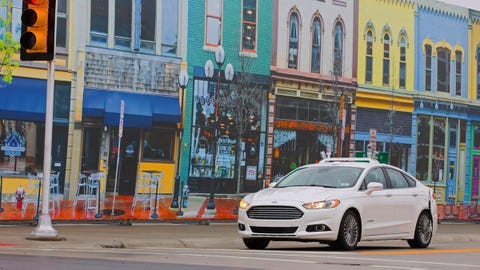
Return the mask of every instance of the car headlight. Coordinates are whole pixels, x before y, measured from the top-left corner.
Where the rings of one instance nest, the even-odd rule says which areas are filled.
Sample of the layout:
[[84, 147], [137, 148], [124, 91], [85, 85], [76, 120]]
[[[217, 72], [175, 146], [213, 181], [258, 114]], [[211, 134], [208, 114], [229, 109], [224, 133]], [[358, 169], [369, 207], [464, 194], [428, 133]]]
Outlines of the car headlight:
[[322, 209], [333, 208], [337, 207], [340, 203], [340, 201], [338, 200], [327, 200], [323, 201], [320, 201], [307, 203], [303, 204], [303, 207], [306, 209]]
[[248, 208], [249, 204], [249, 203], [242, 199], [239, 203], [239, 207], [240, 209], [244, 209]]

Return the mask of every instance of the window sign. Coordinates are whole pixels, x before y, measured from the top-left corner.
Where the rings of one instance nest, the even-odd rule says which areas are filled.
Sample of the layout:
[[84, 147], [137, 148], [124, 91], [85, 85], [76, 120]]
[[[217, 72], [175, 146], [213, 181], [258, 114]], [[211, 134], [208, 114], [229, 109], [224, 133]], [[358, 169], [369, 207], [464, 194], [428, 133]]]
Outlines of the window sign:
[[2, 148], [0, 149], [4, 151], [5, 155], [12, 156], [21, 156], [22, 154], [25, 150], [25, 141], [22, 135], [16, 131], [14, 130], [10, 132], [6, 135], [5, 142], [5, 146], [0, 147]]
[[256, 180], [256, 174], [257, 176], [256, 170], [257, 172], [257, 167], [255, 166], [247, 166], [246, 180]]

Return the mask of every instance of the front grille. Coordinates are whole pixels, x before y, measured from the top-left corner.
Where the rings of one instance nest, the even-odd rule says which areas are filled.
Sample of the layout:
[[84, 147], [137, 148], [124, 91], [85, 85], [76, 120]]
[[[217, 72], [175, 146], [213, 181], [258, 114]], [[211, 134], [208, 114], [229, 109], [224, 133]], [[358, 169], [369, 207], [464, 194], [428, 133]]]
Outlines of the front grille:
[[286, 206], [255, 206], [247, 211], [247, 216], [252, 219], [280, 220], [284, 220], [299, 219], [303, 216], [303, 212], [296, 207]]
[[295, 233], [298, 227], [263, 227], [251, 226], [250, 228], [252, 232], [256, 233], [275, 234], [290, 234]]

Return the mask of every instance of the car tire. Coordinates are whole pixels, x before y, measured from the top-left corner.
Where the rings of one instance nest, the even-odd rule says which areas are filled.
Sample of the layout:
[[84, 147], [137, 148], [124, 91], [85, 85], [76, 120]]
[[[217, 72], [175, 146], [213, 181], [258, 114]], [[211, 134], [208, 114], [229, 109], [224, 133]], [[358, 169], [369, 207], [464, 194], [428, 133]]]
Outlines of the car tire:
[[264, 249], [269, 245], [270, 241], [271, 240], [266, 239], [254, 238], [243, 238], [243, 241], [245, 245], [248, 249], [256, 249], [254, 250]]
[[341, 221], [340, 225], [337, 240], [334, 242], [328, 244], [337, 249], [348, 250], [352, 250], [356, 248], [358, 243], [360, 239], [360, 223], [358, 218], [354, 211], [348, 210], [344, 215]]
[[420, 215], [417, 221], [414, 234], [414, 239], [408, 240], [407, 241], [410, 247], [413, 248], [424, 248], [428, 247], [431, 241], [433, 234], [433, 224], [429, 214], [428, 213], [424, 211]]

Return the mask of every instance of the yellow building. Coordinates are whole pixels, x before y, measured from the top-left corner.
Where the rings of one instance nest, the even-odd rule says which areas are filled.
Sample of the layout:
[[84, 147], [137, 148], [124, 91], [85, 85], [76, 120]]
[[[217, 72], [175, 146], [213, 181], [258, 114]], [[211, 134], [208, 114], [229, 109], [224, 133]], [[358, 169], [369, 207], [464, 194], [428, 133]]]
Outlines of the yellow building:
[[415, 38], [415, 6], [414, 1], [398, 0], [389, 1], [381, 0], [359, 0], [358, 19], [358, 66], [357, 70], [358, 86], [355, 101], [357, 112], [355, 139], [355, 151], [366, 151], [370, 143], [377, 152], [388, 152], [391, 164], [407, 170], [410, 145], [414, 142], [411, 137], [411, 112], [413, 111], [414, 67], [415, 54], [414, 50]]

